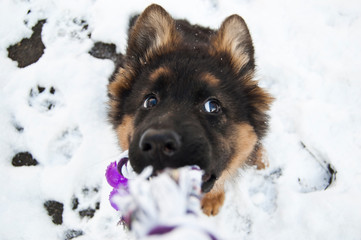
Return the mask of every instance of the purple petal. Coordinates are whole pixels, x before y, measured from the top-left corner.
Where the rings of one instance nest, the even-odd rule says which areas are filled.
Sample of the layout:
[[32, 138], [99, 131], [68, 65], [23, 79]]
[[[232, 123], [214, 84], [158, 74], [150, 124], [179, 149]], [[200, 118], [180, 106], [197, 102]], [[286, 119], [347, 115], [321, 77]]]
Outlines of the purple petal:
[[129, 188], [126, 186], [118, 188], [114, 188], [111, 192], [109, 196], [109, 200], [111, 204], [112, 207], [118, 211], [119, 209], [114, 199], [116, 196], [121, 197], [122, 197], [126, 196], [130, 194], [129, 192]]
[[212, 234], [208, 232], [208, 236], [212, 239], [210, 240], [218, 240], [218, 238]]
[[117, 187], [121, 184], [122, 180], [123, 182], [125, 181], [121, 179], [122, 177], [117, 170], [117, 164], [116, 162], [112, 162], [107, 168], [106, 173], [105, 175], [108, 183], [113, 187]]
[[109, 200], [111, 205], [114, 209], [118, 211], [119, 209], [116, 203], [115, 204], [113, 197], [114, 199], [114, 196], [118, 194], [118, 193], [117, 189], [112, 189], [114, 190], [110, 193]]
[[119, 182], [120, 186], [122, 186], [124, 188], [128, 188], [128, 179], [126, 178], [122, 175], [120, 175], [120, 181]]
[[174, 228], [175, 230], [176, 226], [169, 226], [159, 225], [161, 226], [157, 226], [151, 230], [148, 234], [148, 236], [154, 235], [158, 235], [165, 234], [171, 232]]
[[191, 170], [201, 170], [201, 168], [197, 165], [192, 165], [191, 168]]

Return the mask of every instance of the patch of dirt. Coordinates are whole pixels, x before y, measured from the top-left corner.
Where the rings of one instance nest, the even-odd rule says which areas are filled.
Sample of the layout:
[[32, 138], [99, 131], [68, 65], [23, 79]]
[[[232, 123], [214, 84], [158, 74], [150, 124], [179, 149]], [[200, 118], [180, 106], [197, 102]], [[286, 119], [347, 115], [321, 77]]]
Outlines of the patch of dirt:
[[[43, 26], [46, 22], [46, 18], [42, 20], [38, 21], [36, 25], [32, 28], [33, 32], [30, 38], [25, 38], [16, 44], [12, 45], [7, 48], [9, 58], [17, 62], [19, 68], [23, 68], [28, 66], [38, 61], [43, 54], [46, 47], [45, 46], [41, 38]], [[123, 64], [123, 55], [116, 52], [116, 45], [112, 43], [95, 42], [93, 47], [89, 52], [90, 55], [96, 58], [103, 59], [108, 59], [114, 62], [115, 66], [115, 69], [111, 76], [110, 75], [109, 81], [113, 81], [116, 74], [118, 70]], [[79, 31], [87, 31], [89, 27], [85, 20], [77, 21], [79, 20], [74, 20], [74, 22], [82, 27]], [[91, 38], [91, 32], [87, 35]], [[71, 34], [76, 35], [76, 32]]]
[[123, 66], [123, 55], [121, 54], [117, 54], [116, 52], [116, 48], [115, 44], [112, 44], [100, 42], [96, 42], [92, 48], [89, 52], [90, 55], [96, 58], [103, 59], [108, 59], [113, 61], [115, 65], [115, 69], [111, 76], [109, 80], [113, 81], [116, 74], [119, 68]]
[[64, 209], [64, 205], [62, 203], [55, 201], [51, 200], [44, 202], [44, 206], [48, 213], [48, 215], [52, 217], [52, 222], [57, 225], [61, 225], [63, 222], [63, 217], [62, 217]]
[[33, 32], [30, 38], [23, 39], [18, 43], [9, 47], [8, 48], [8, 57], [13, 60], [18, 62], [18, 67], [23, 68], [32, 64], [38, 61], [44, 52], [45, 46], [42, 41], [41, 34], [43, 26], [46, 22], [46, 20], [41, 20], [32, 28]]
[[12, 160], [12, 164], [14, 167], [29, 166], [34, 166], [38, 165], [38, 161], [37, 160], [33, 158], [32, 154], [28, 152], [20, 152], [15, 155]]

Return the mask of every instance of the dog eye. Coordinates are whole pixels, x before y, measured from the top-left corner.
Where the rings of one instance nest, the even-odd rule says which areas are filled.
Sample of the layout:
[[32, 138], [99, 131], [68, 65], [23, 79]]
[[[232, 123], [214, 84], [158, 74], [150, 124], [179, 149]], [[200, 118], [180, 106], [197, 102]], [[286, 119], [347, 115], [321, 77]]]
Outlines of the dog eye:
[[147, 97], [144, 102], [143, 107], [147, 109], [149, 109], [157, 105], [158, 101], [156, 97], [153, 95], [151, 95]]
[[219, 113], [221, 110], [221, 106], [218, 100], [214, 99], [212, 99], [208, 100], [204, 105], [204, 108], [206, 112], [211, 113]]

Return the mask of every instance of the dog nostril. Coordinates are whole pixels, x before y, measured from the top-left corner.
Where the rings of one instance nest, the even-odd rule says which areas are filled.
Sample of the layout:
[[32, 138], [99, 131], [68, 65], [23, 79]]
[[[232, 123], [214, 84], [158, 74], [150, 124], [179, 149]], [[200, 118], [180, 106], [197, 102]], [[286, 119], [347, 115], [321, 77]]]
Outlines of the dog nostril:
[[141, 150], [146, 152], [152, 150], [152, 145], [149, 143], [143, 143], [141, 147]]
[[169, 141], [165, 143], [163, 149], [164, 154], [170, 156], [174, 154], [178, 149], [178, 147], [176, 143], [172, 141]]

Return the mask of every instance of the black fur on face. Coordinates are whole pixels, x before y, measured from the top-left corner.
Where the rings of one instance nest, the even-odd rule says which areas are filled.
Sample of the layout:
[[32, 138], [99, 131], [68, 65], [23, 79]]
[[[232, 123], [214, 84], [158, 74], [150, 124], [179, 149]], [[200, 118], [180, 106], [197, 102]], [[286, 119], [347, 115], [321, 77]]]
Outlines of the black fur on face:
[[[253, 47], [248, 30], [242, 18], [236, 15], [227, 18], [218, 31], [191, 25], [183, 20], [173, 20], [165, 10], [156, 5], [151, 5], [136, 19], [131, 20], [134, 24], [129, 31], [128, 47], [124, 67], [120, 70], [116, 79], [109, 85], [111, 111], [110, 117], [119, 136], [121, 147], [129, 150], [130, 163], [137, 172], [141, 172], [145, 167], [151, 165], [156, 172], [168, 167], [176, 168], [188, 165], [197, 165], [205, 171], [202, 188], [205, 193], [211, 190], [215, 181], [230, 167], [238, 167], [247, 160], [259, 139], [263, 137], [267, 128], [267, 111], [272, 98], [252, 80], [255, 69]], [[249, 135], [249, 139], [239, 139]]]

